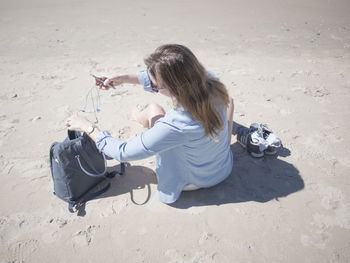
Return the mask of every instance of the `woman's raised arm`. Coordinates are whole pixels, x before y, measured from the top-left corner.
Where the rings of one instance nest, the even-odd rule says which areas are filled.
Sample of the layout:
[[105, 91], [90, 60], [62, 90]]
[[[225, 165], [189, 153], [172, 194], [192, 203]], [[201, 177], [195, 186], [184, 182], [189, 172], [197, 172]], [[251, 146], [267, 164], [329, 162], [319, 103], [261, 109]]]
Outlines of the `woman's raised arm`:
[[103, 90], [108, 90], [110, 89], [109, 84], [111, 84], [114, 86], [116, 86], [124, 84], [140, 84], [139, 80], [138, 79], [137, 74], [121, 74], [123, 75], [118, 75], [109, 78], [105, 76], [99, 77], [99, 78], [103, 80], [103, 83], [96, 80], [96, 86]]

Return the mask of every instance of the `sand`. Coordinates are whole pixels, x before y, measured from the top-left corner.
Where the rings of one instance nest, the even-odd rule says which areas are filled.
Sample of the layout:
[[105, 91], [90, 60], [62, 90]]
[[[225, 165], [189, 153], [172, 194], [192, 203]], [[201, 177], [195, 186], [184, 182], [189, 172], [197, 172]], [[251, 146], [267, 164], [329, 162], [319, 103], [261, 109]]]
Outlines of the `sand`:
[[[47, 1], [42, 0], [24, 1], [2, 0], [0, 6], [0, 178], [0, 262], [333, 262], [350, 263], [350, 187], [348, 178], [350, 170], [350, 141], [347, 133], [350, 128], [350, 2], [345, 0], [333, 1], [320, 0], [252, 1], [106, 1]], [[154, 158], [132, 162], [125, 175], [114, 179], [110, 190], [101, 197], [86, 204], [85, 212], [78, 215], [69, 213], [65, 203], [53, 195], [53, 184], [49, 168], [49, 145], [55, 141], [62, 141], [66, 136], [65, 119], [83, 107], [85, 95], [93, 83], [89, 73], [110, 76], [116, 74], [133, 73], [144, 68], [143, 58], [164, 42], [185, 44], [193, 51], [206, 68], [216, 73], [226, 85], [235, 102], [234, 121], [239, 124], [267, 123], [282, 140], [284, 147], [277, 156], [254, 159], [233, 138], [231, 148], [234, 155], [234, 167], [229, 179], [215, 187], [186, 193], [172, 206], [160, 203], [154, 196], [157, 185], [154, 169]], [[127, 141], [144, 130], [130, 119], [130, 112], [137, 103], [159, 103], [167, 110], [171, 108], [171, 101], [162, 96], [144, 92], [140, 86], [124, 85], [114, 90], [101, 93], [100, 127]], [[85, 114], [93, 121], [93, 114]], [[112, 167], [119, 163], [109, 162]]]

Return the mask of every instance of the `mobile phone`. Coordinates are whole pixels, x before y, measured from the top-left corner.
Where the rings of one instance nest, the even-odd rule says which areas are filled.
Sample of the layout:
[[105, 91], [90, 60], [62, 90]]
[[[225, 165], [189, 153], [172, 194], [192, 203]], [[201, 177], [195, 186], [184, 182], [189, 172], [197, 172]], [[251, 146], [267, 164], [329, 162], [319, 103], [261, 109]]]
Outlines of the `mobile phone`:
[[[90, 73], [91, 76], [95, 78], [95, 79], [103, 84], [105, 82], [103, 80], [94, 75]], [[110, 82], [108, 85], [110, 88], [116, 89]]]

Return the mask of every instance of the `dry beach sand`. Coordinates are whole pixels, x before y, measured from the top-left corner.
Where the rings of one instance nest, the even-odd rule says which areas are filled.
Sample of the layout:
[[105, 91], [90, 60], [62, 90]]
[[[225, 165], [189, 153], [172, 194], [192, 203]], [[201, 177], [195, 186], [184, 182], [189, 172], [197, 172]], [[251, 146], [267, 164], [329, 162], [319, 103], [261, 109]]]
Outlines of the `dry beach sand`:
[[[348, 136], [350, 113], [350, 2], [346, 0], [227, 1], [148, 1], [34, 0], [30, 1], [2, 0], [0, 4], [0, 161], [0, 262], [333, 262], [350, 262], [350, 140]], [[284, 145], [278, 156], [255, 159], [249, 156], [233, 137], [231, 146], [235, 162], [231, 177], [215, 187], [186, 193], [172, 206], [164, 205], [154, 198], [157, 185], [154, 170], [154, 158], [132, 162], [125, 175], [114, 179], [110, 190], [101, 197], [88, 203], [80, 215], [70, 214], [65, 203], [54, 196], [48, 158], [50, 143], [65, 139], [64, 121], [72, 113], [83, 108], [85, 95], [93, 83], [89, 73], [110, 75], [134, 72], [144, 68], [143, 58], [163, 43], [181, 43], [191, 48], [205, 67], [215, 72], [226, 85], [235, 102], [234, 122], [248, 126], [251, 122], [267, 123], [281, 138]], [[131, 120], [129, 113], [135, 105], [156, 102], [170, 110], [172, 102], [159, 95], [145, 93], [140, 86], [124, 85], [114, 90], [101, 93], [100, 127], [126, 141], [144, 130]], [[93, 114], [86, 114], [93, 121]], [[109, 162], [112, 167], [119, 163]]]

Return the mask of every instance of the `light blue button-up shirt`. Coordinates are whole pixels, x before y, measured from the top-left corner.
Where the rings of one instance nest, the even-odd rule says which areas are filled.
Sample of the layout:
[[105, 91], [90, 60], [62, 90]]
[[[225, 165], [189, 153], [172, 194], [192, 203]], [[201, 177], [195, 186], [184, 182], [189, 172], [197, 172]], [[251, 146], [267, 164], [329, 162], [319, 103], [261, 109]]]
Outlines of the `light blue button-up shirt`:
[[[191, 184], [201, 187], [210, 187], [219, 183], [229, 176], [231, 172], [233, 164], [233, 159], [228, 139], [227, 115], [226, 110], [223, 106], [217, 106], [221, 117], [225, 124], [215, 141], [211, 138], [206, 136], [203, 125], [181, 107], [174, 108], [166, 113], [164, 117], [159, 119], [155, 122], [154, 126], [128, 142], [123, 142], [112, 137], [107, 131], [102, 131], [98, 134], [96, 142], [98, 149], [110, 157], [122, 162], [137, 160], [156, 155], [156, 173], [158, 181], [158, 187], [156, 197], [161, 201], [165, 203], [173, 203], [178, 199], [183, 189], [186, 185]], [[138, 71], [138, 78], [145, 90], [152, 91], [149, 76], [146, 71]]]

